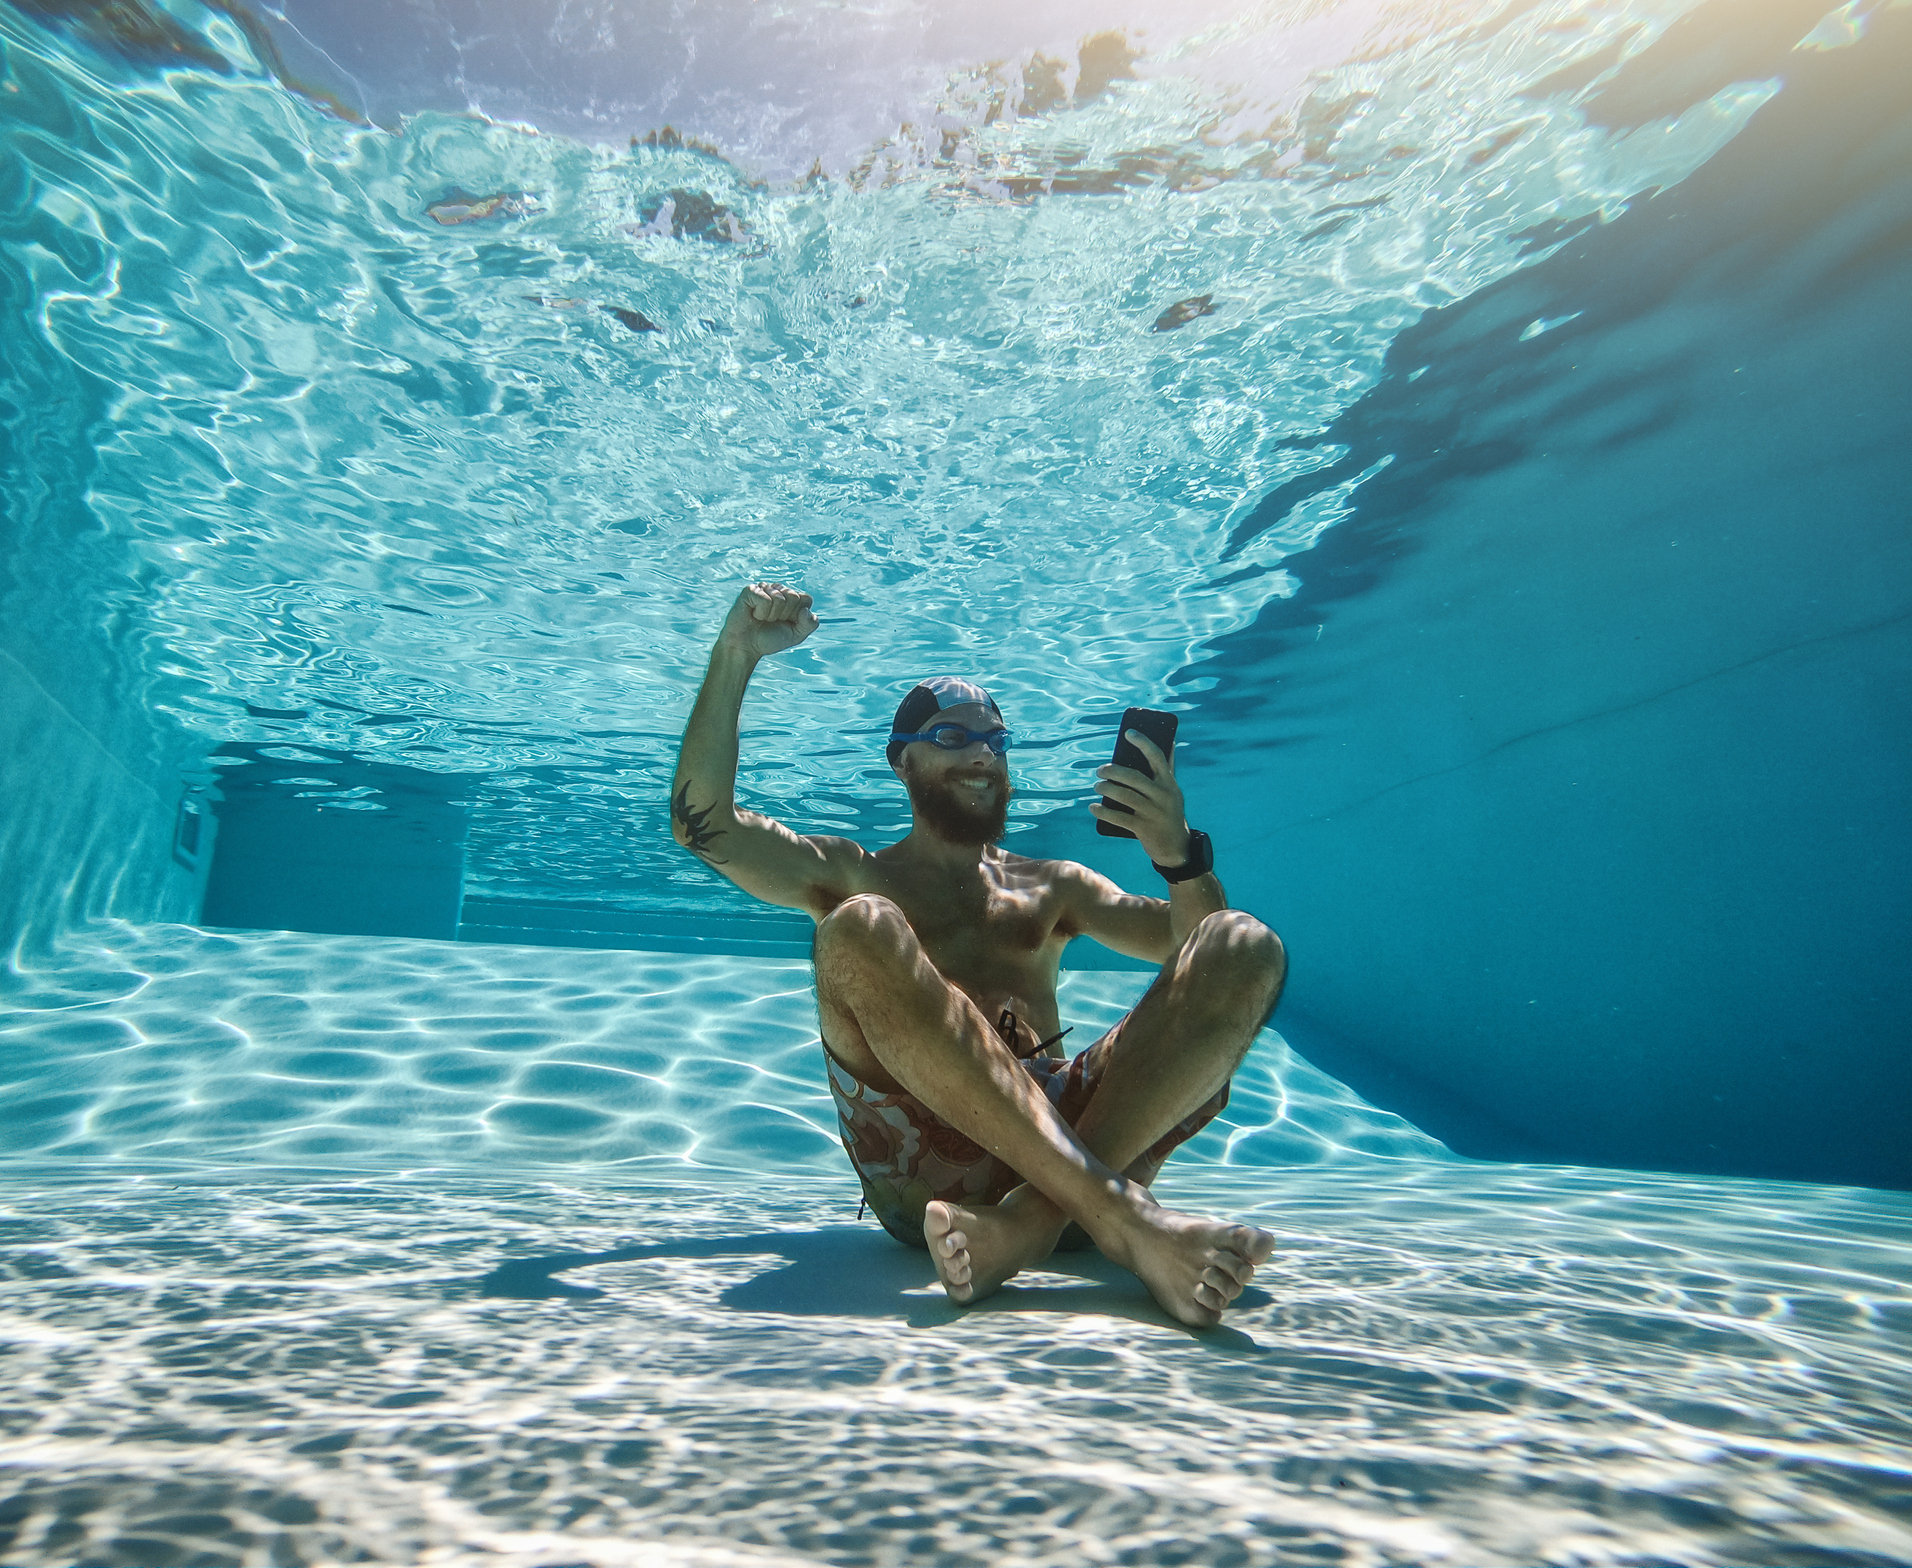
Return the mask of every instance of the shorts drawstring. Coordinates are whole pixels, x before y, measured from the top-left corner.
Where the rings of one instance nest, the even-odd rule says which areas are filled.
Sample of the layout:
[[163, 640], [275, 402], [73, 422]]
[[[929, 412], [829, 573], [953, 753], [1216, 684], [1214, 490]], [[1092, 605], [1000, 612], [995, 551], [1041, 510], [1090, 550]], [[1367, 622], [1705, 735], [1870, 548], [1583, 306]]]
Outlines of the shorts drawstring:
[[1027, 1052], [1017, 1049], [1019, 1030], [1017, 1017], [1011, 1009], [1005, 1008], [1001, 1011], [996, 1028], [1005, 1045], [1020, 1059], [1024, 1060], [1044, 1052], [1059, 1042], [1073, 1030], [1073, 1026], [1067, 1027], [1048, 1039], [1039, 1042]]

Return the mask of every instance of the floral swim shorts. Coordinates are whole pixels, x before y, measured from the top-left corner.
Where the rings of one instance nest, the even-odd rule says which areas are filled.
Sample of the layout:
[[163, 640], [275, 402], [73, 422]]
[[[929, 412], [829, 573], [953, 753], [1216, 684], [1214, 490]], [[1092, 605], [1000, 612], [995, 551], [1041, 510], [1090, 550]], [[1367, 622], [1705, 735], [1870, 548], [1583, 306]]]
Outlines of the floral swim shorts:
[[[884, 1093], [860, 1082], [824, 1048], [831, 1091], [838, 1110], [842, 1140], [872, 1212], [892, 1237], [924, 1249], [923, 1223], [926, 1205], [933, 1199], [970, 1205], [994, 1205], [1024, 1178], [904, 1092]], [[1069, 1124], [1075, 1125], [1099, 1086], [1101, 1072], [1122, 1025], [1069, 1061], [1042, 1054], [1020, 1061]], [[1205, 1127], [1229, 1102], [1226, 1084], [1215, 1096], [1173, 1127], [1147, 1151], [1146, 1158], [1158, 1162]]]

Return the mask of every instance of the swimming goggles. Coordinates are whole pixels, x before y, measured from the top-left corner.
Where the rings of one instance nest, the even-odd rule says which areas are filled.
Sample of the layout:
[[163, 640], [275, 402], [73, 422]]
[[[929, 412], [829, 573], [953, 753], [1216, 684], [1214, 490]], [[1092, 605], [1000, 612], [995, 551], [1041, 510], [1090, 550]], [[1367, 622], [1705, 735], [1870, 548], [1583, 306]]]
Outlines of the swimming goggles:
[[933, 724], [929, 729], [919, 733], [893, 732], [890, 737], [891, 743], [927, 742], [946, 751], [962, 751], [976, 741], [982, 741], [996, 755], [1002, 755], [1011, 744], [1011, 732], [1002, 727], [980, 732], [968, 730], [965, 726], [952, 722]]

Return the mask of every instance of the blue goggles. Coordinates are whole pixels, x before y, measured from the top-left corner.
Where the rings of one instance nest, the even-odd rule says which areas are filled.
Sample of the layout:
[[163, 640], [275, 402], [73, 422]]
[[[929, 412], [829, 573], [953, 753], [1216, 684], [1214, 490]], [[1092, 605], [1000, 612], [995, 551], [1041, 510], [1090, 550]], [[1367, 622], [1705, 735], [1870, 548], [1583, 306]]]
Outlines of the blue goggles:
[[978, 733], [952, 721], [933, 725], [921, 733], [892, 732], [890, 743], [927, 742], [946, 751], [960, 751], [980, 740], [996, 755], [1002, 755], [1012, 743], [1010, 733], [1004, 726]]

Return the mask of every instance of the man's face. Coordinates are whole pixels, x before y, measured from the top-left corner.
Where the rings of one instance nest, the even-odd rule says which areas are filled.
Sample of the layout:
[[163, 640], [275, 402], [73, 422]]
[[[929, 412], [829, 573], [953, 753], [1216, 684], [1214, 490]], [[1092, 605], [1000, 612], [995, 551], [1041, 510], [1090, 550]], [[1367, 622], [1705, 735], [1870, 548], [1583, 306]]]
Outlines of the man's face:
[[[997, 842], [1003, 835], [1011, 790], [1005, 758], [994, 753], [979, 739], [960, 751], [947, 751], [925, 741], [906, 745], [897, 765], [919, 821], [951, 843], [980, 845]], [[980, 734], [999, 727], [1001, 720], [979, 703], [944, 709], [924, 724], [954, 723]]]

